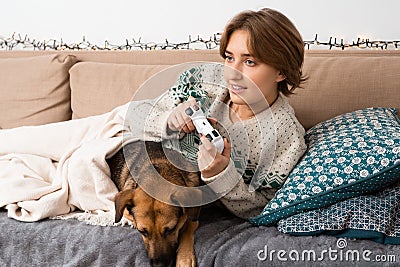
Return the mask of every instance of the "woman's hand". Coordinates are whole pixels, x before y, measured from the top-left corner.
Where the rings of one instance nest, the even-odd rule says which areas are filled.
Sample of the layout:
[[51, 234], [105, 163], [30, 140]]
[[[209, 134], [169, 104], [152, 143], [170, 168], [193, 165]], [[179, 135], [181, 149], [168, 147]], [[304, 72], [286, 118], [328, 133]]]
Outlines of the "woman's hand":
[[231, 147], [230, 143], [224, 137], [224, 149], [220, 155], [217, 150], [214, 146], [205, 136], [201, 136], [202, 145], [199, 146], [199, 150], [197, 155], [198, 157], [198, 165], [202, 175], [205, 178], [209, 178], [214, 176], [222, 172], [228, 165], [230, 161]]
[[191, 95], [187, 101], [179, 104], [171, 113], [168, 119], [167, 123], [169, 130], [177, 132], [177, 131], [187, 133], [193, 132], [195, 129], [195, 127], [191, 119], [185, 112], [186, 109], [196, 104], [196, 100]]

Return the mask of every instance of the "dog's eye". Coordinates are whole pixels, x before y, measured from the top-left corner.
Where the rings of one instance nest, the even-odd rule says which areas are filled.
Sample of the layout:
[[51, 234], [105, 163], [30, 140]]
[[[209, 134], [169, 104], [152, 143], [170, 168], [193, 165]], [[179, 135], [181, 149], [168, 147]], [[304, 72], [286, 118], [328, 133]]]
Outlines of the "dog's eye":
[[127, 205], [126, 208], [128, 210], [129, 214], [133, 215], [133, 214], [132, 210], [134, 206], [132, 205]]
[[143, 236], [147, 238], [148, 236], [149, 235], [147, 230], [145, 229], [141, 229], [139, 230], [138, 228], [138, 230]]
[[176, 229], [176, 226], [172, 228], [166, 228], [164, 232], [165, 235], [169, 235], [173, 233]]

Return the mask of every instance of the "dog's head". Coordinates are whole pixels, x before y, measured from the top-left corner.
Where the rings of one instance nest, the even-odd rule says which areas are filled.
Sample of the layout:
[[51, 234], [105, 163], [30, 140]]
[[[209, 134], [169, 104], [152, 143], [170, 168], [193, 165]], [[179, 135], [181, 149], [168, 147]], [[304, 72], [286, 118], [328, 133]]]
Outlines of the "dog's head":
[[[115, 208], [116, 212], [115, 221], [120, 221], [123, 216], [132, 222], [135, 227], [141, 234], [152, 266], [169, 266], [175, 261], [180, 235], [188, 220], [198, 220], [200, 208], [187, 208], [179, 206], [180, 201], [184, 196], [178, 191], [172, 192], [170, 196], [172, 202], [176, 203], [178, 206], [167, 204], [157, 200], [151, 197], [139, 187], [125, 190], [118, 193], [115, 198]], [[196, 196], [190, 196], [201, 198], [201, 190], [194, 190], [199, 194]]]

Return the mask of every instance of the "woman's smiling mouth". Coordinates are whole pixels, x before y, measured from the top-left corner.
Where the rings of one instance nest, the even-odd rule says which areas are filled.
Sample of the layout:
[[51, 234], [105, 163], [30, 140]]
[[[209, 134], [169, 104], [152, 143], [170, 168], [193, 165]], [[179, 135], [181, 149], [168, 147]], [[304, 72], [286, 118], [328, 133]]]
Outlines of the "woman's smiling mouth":
[[242, 92], [246, 90], [247, 88], [248, 87], [244, 87], [239, 85], [234, 84], [230, 84], [229, 89], [232, 92], [237, 94]]

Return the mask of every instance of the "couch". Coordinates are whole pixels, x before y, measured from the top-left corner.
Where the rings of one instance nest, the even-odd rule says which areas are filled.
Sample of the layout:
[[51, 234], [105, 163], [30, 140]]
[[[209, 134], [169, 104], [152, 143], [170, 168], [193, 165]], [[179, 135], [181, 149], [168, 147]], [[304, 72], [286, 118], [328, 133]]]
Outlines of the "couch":
[[[82, 118], [107, 112], [129, 101], [136, 91], [135, 99], [152, 98], [173, 84], [175, 77], [167, 74], [156, 80], [146, 80], [151, 76], [176, 64], [197, 61], [223, 62], [216, 50], [162, 50], [156, 51], [0, 51], [0, 128], [6, 129], [24, 125], [36, 125]], [[319, 123], [345, 113], [370, 107], [385, 107], [400, 108], [400, 53], [396, 51], [368, 50], [347, 50], [343, 51], [321, 50], [311, 50], [306, 52], [304, 72], [309, 78], [302, 88], [296, 90], [296, 94], [289, 98], [299, 120], [307, 130]], [[275, 226], [255, 226], [247, 221], [235, 217], [219, 207], [208, 207], [203, 210], [199, 228], [196, 234], [195, 249], [199, 266], [285, 266], [289, 264], [295, 266], [317, 266], [321, 264], [332, 266], [348, 265], [357, 266], [398, 266], [389, 255], [395, 255], [395, 261], [400, 262], [400, 246], [385, 245], [369, 240], [346, 239], [346, 249], [361, 252], [368, 249], [375, 255], [386, 256], [379, 258], [352, 260], [324, 257], [319, 260], [305, 259], [286, 261], [283, 252], [311, 250], [338, 250], [341, 239], [328, 235], [293, 236], [279, 232]], [[127, 226], [94, 226], [75, 220], [61, 220], [47, 219], [32, 223], [21, 222], [8, 218], [5, 209], [0, 209], [0, 266], [150, 266], [139, 233]], [[145, 86], [137, 90], [146, 81]]]

